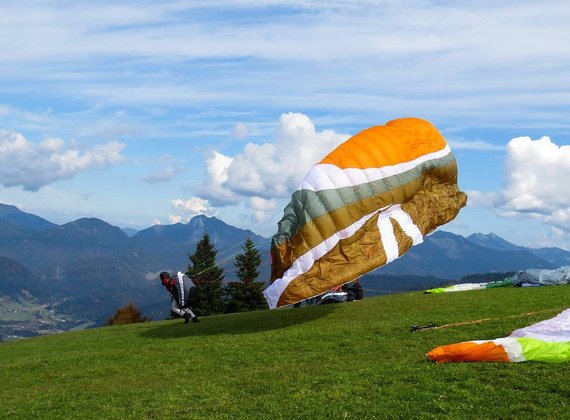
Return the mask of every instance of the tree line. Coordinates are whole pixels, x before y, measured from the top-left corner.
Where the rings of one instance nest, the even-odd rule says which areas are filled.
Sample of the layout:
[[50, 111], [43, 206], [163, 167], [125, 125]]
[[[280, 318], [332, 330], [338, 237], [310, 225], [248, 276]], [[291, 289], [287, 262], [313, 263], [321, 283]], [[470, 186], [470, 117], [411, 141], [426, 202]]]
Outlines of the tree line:
[[206, 231], [197, 245], [194, 253], [189, 255], [190, 262], [186, 273], [193, 281], [197, 289], [195, 302], [191, 302], [191, 306], [198, 315], [204, 316], [224, 313], [243, 312], [267, 309], [267, 304], [263, 295], [264, 283], [257, 280], [261, 263], [261, 257], [253, 241], [248, 237], [242, 247], [242, 252], [236, 255], [234, 263], [236, 275], [239, 281], [229, 282], [224, 286], [224, 270], [216, 265], [217, 250]]

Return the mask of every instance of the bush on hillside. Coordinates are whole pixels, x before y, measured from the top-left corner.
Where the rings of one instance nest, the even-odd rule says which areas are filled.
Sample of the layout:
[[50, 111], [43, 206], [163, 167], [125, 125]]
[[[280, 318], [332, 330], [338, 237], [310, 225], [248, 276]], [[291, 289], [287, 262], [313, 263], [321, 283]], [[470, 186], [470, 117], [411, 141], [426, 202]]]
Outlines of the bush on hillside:
[[107, 326], [123, 324], [129, 324], [134, 323], [145, 322], [150, 321], [150, 318], [144, 317], [142, 315], [135, 304], [131, 302], [127, 305], [118, 309], [114, 315], [108, 319], [105, 325]]

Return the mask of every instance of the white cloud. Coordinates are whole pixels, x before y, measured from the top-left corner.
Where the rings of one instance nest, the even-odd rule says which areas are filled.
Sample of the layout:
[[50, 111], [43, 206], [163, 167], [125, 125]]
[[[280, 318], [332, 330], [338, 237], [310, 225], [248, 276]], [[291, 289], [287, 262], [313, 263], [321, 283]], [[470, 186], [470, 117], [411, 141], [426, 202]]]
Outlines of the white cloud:
[[94, 167], [107, 165], [119, 162], [123, 160], [121, 152], [124, 148], [124, 144], [117, 142], [110, 142], [110, 143], [95, 146], [87, 152], [82, 154], [78, 149], [70, 149], [63, 151], [63, 153], [50, 155], [49, 160], [59, 165], [61, 174], [68, 177], [79, 171]]
[[570, 178], [570, 145], [559, 146], [552, 142], [549, 137], [543, 137], [537, 140], [533, 140], [529, 137], [519, 137], [511, 140], [506, 146], [507, 156], [505, 164], [505, 184], [503, 190], [499, 193], [483, 193], [475, 191], [469, 193], [469, 201], [472, 206], [492, 207], [497, 213], [507, 217], [526, 217], [540, 220], [554, 227], [553, 232], [565, 232], [570, 233], [570, 183], [566, 181]]
[[276, 199], [288, 199], [293, 191], [298, 188], [301, 180], [311, 167], [323, 158], [338, 145], [347, 139], [349, 135], [336, 133], [331, 130], [317, 131], [314, 124], [308, 116], [298, 113], [281, 114], [276, 130], [274, 142], [261, 144], [249, 143], [233, 157], [214, 151], [206, 161], [207, 180], [205, 187], [200, 190], [198, 196], [187, 201], [177, 200], [172, 204], [190, 215], [214, 213], [213, 206], [223, 207], [232, 204], [242, 203], [250, 210], [251, 218], [254, 222], [265, 222], [276, 213], [282, 214], [282, 203]]
[[124, 159], [121, 153], [125, 145], [118, 142], [113, 142], [97, 145], [88, 150], [84, 151], [74, 148], [65, 148], [65, 142], [60, 139], [48, 139], [39, 144], [31, 143], [22, 135], [18, 133], [0, 130], [0, 183], [6, 187], [22, 186], [25, 190], [36, 191], [40, 188], [59, 180], [71, 178], [80, 172], [98, 167], [102, 167], [118, 163]]
[[175, 177], [178, 172], [181, 172], [175, 165], [171, 164], [166, 164], [158, 170], [142, 178], [143, 181], [151, 184], [165, 182], [169, 181]]
[[459, 140], [451, 140], [448, 142], [452, 150], [464, 150], [487, 151], [503, 151], [505, 146], [492, 144], [484, 141], [478, 140], [471, 141]]
[[[200, 2], [170, 2], [163, 4], [126, 2], [120, 6], [89, 2], [22, 4], [6, 4], [0, 10], [3, 15], [12, 17], [5, 25], [6, 46], [16, 58], [55, 57], [105, 55], [176, 56], [195, 57], [228, 55], [273, 58], [313, 58], [336, 59], [340, 57], [395, 56], [449, 51], [464, 53], [457, 45], [464, 45], [467, 50], [466, 58], [473, 49], [484, 54], [476, 60], [492, 57], [507, 61], [513, 57], [530, 56], [536, 53], [566, 52], [563, 40], [554, 37], [556, 29], [568, 33], [563, 16], [569, 10], [565, 1], [525, 2], [508, 5], [458, 3], [428, 4], [424, 1], [384, 2], [379, 7], [378, 2], [268, 1], [251, 1]], [[271, 6], [295, 11], [276, 20]], [[27, 28], [22, 36], [8, 38], [8, 33], [15, 33]], [[523, 43], [527, 49], [512, 48]], [[250, 13], [262, 9], [265, 13]], [[248, 25], [243, 24], [246, 13]], [[225, 9], [228, 13], [215, 13]]]
[[232, 131], [232, 136], [238, 139], [242, 140], [246, 138], [249, 133], [248, 127], [245, 124], [241, 123], [237, 123], [234, 127]]
[[468, 191], [467, 191], [466, 191], [468, 198], [467, 205], [471, 207], [476, 207], [491, 208], [497, 205], [501, 200], [501, 193], [495, 192]]
[[219, 186], [223, 189], [237, 195], [253, 197], [254, 196], [266, 199], [288, 197], [298, 186], [302, 178], [314, 164], [322, 159], [329, 152], [349, 137], [348, 135], [338, 134], [331, 130], [316, 131], [315, 126], [307, 115], [296, 113], [281, 114], [273, 143], [266, 143], [260, 144], [248, 143], [241, 152], [234, 156], [225, 160], [228, 165], [224, 170], [225, 178], [218, 178]]
[[179, 215], [169, 215], [169, 222], [172, 224], [180, 223], [182, 221], [182, 217]]
[[225, 205], [237, 202], [238, 197], [233, 191], [225, 186], [225, 184], [228, 179], [228, 168], [233, 164], [233, 158], [222, 154], [214, 150], [206, 160], [206, 186], [199, 191], [200, 195], [203, 195], [215, 205]]
[[507, 144], [506, 180], [504, 193], [505, 207], [518, 212], [534, 212], [543, 214], [553, 220], [561, 218], [555, 214], [570, 211], [570, 183], [566, 181], [570, 178], [570, 145], [560, 147], [553, 143], [549, 137], [543, 137], [537, 140], [533, 140], [529, 137], [520, 137], [512, 140]]
[[10, 106], [1, 104], [0, 107], [0, 117], [11, 117], [19, 121], [35, 124], [44, 124], [48, 122], [49, 118], [49, 112], [37, 113], [31, 112]]
[[[505, 4], [473, 2], [375, 1], [330, 2], [285, 0], [260, 2], [246, 1], [145, 3], [126, 1], [118, 5], [89, 2], [12, 2], [0, 6], [0, 14], [11, 17], [0, 29], [0, 59], [10, 65], [0, 66], [0, 73], [15, 79], [18, 92], [39, 90], [36, 82], [51, 81], [41, 85], [42, 91], [104, 104], [121, 103], [138, 107], [142, 103], [176, 105], [223, 103], [263, 105], [281, 111], [302, 104], [308, 108], [351, 110], [354, 116], [379, 112], [454, 115], [495, 125], [522, 119], [521, 115], [530, 115], [543, 123], [559, 112], [555, 107], [568, 105], [568, 92], [561, 88], [570, 81], [566, 66], [570, 53], [564, 40], [570, 38], [570, 27], [566, 24], [570, 6], [563, 0], [538, 2], [521, 1]], [[24, 65], [36, 71], [21, 72]]]
[[62, 149], [65, 143], [64, 140], [57, 138], [50, 138], [41, 142], [39, 146], [39, 149], [47, 152], [56, 152]]
[[553, 227], [550, 232], [551, 237], [558, 238], [560, 238], [568, 234], [566, 233], [562, 230], [558, 228], [554, 227]]
[[267, 221], [278, 213], [281, 217], [282, 213], [282, 209], [280, 204], [277, 200], [271, 199], [266, 199], [259, 197], [255, 196], [249, 198], [248, 203], [248, 207], [251, 211], [253, 217], [253, 221], [257, 223], [262, 223]]
[[[204, 214], [202, 215], [213, 216], [217, 214], [216, 210], [210, 206], [208, 200], [197, 197], [194, 197], [188, 200], [176, 199], [171, 201], [171, 206], [179, 212], [186, 216], [187, 216], [187, 220], [197, 215]], [[183, 219], [172, 215], [168, 218], [172, 221], [178, 222]]]
[[556, 247], [564, 249], [570, 252], [570, 233], [566, 230], [561, 229], [553, 225], [545, 234], [537, 238], [531, 246], [532, 248], [551, 247]]
[[558, 209], [553, 212], [548, 217], [546, 221], [557, 226], [565, 226], [566, 230], [570, 232], [570, 207], [562, 209]]

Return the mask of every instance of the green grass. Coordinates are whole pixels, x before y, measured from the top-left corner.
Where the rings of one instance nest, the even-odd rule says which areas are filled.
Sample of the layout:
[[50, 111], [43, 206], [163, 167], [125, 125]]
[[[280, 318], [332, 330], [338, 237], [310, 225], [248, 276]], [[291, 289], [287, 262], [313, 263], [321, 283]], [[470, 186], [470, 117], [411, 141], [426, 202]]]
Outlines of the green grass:
[[[247, 419], [307, 418], [567, 418], [570, 411], [570, 364], [513, 363], [509, 364], [480, 363], [436, 365], [426, 361], [424, 354], [436, 346], [464, 340], [502, 337], [513, 330], [556, 315], [570, 303], [570, 286], [497, 289], [436, 295], [406, 294], [364, 299], [360, 302], [202, 318], [202, 323], [185, 325], [179, 320], [100, 328], [0, 344], [0, 418], [196, 418]], [[492, 317], [496, 320], [429, 331], [409, 332], [411, 326], [433, 322], [440, 325]], [[512, 317], [526, 312], [540, 312], [535, 315]]]

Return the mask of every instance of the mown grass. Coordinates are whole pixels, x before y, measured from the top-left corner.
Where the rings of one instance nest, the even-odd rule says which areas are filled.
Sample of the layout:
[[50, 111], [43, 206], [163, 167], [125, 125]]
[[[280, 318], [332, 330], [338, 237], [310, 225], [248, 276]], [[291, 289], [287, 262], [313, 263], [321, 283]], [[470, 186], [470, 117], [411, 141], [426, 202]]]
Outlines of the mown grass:
[[[179, 320], [100, 328], [0, 344], [0, 418], [31, 418], [260, 418], [567, 418], [570, 411], [570, 364], [547, 365], [538, 363], [498, 364], [482, 363], [436, 365], [426, 361], [425, 353], [436, 346], [458, 341], [502, 337], [515, 329], [553, 316], [570, 305], [570, 286], [496, 289], [438, 295], [406, 294], [364, 299], [360, 302], [202, 318], [202, 323], [185, 325]], [[433, 322], [440, 325], [496, 317], [488, 321], [428, 331], [409, 332], [411, 326]], [[539, 313], [513, 317], [528, 312]]]

